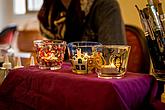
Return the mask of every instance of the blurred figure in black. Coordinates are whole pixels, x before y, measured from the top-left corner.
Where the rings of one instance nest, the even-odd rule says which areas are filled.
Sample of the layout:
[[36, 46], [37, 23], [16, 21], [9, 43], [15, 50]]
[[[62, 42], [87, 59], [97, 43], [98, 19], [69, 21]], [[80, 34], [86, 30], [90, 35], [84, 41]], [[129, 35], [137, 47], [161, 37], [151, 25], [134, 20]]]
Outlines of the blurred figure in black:
[[115, 0], [44, 0], [44, 2], [38, 14], [38, 18], [40, 22], [40, 26], [41, 32], [44, 36], [50, 39], [58, 39], [65, 40], [67, 43], [75, 41], [83, 41], [81, 40], [94, 41], [99, 42], [103, 44], [126, 44], [125, 31], [124, 25], [121, 14], [119, 5], [117, 1]]

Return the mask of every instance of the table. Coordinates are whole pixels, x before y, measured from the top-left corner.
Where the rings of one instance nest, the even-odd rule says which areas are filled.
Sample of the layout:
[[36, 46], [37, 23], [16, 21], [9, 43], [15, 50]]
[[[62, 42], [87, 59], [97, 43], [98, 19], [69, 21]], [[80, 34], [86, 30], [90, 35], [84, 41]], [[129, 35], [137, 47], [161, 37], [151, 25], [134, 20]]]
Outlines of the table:
[[6, 78], [0, 87], [0, 104], [1, 110], [61, 110], [140, 110], [149, 109], [150, 105], [155, 98], [157, 89], [157, 82], [153, 76], [144, 74], [137, 73], [127, 72], [125, 77], [121, 79], [106, 79], [98, 78], [96, 74], [94, 73], [89, 74], [85, 75], [79, 75], [72, 73], [71, 69], [71, 65], [68, 63], [64, 63], [61, 70], [54, 71], [48, 70], [41, 70], [36, 66], [26, 67], [18, 69], [11, 70]]

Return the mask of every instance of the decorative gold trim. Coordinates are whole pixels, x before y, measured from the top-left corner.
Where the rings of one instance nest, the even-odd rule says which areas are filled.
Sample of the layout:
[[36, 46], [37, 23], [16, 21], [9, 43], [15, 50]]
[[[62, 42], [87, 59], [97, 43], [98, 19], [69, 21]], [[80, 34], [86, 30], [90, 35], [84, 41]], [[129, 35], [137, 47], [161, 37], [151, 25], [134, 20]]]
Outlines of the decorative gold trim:
[[47, 37], [49, 36], [51, 38], [55, 37], [53, 36], [55, 35], [51, 33], [51, 32], [44, 28], [44, 27], [40, 22], [40, 26], [42, 33], [47, 34], [46, 38]]
[[[47, 29], [46, 29], [41, 22], [40, 25], [41, 23], [40, 27], [43, 34], [45, 34], [45, 37], [53, 39], [64, 39], [64, 36], [66, 28], [65, 24], [66, 16], [65, 18], [66, 13], [64, 11], [60, 12], [60, 16], [58, 16], [54, 21], [53, 19], [53, 24], [51, 22], [53, 11], [53, 5], [51, 5], [48, 15], [48, 19], [47, 23], [48, 21], [48, 25]], [[56, 28], [57, 26], [57, 32], [56, 33], [52, 33], [51, 31], [52, 29], [52, 25], [55, 25]]]
[[102, 65], [106, 65], [106, 62], [103, 56], [102, 57], [102, 53], [96, 53], [94, 57], [95, 61], [95, 67], [99, 69], [100, 69]]
[[60, 39], [63, 39], [64, 38], [65, 30], [66, 32], [66, 27], [65, 23], [66, 17], [65, 16], [66, 14], [63, 10], [61, 13], [60, 11], [60, 15], [59, 19], [54, 20], [54, 24], [57, 28], [57, 34]]
[[49, 29], [51, 29], [51, 16], [52, 18], [51, 14], [52, 16], [53, 5], [51, 5], [50, 10], [48, 16], [48, 21]]
[[57, 25], [64, 22], [66, 18], [64, 17], [63, 17], [59, 19], [54, 21], [54, 24]]

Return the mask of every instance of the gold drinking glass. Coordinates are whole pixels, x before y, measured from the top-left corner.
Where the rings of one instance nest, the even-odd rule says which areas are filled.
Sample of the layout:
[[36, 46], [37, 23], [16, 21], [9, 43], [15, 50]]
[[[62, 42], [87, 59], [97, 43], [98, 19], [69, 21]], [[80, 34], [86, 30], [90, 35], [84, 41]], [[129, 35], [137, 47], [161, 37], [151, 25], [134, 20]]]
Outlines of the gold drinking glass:
[[131, 47], [126, 45], [104, 45], [100, 46], [97, 46], [95, 50], [96, 50], [95, 55], [94, 53], [95, 65], [95, 70], [98, 76], [98, 77], [105, 78], [121, 78], [126, 73], [127, 69], [127, 65], [130, 51]]

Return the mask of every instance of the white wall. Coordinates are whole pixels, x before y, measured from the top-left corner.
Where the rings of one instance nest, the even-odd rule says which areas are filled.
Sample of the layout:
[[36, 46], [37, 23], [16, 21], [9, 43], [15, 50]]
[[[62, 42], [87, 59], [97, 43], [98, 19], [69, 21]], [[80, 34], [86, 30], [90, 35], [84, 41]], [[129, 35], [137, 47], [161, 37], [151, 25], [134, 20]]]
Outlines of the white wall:
[[2, 0], [0, 0], [0, 28], [1, 30], [2, 20], [2, 8], [1, 3], [2, 5]]
[[[120, 5], [123, 17], [124, 20], [126, 24], [131, 24], [136, 26], [141, 27], [141, 24], [137, 10], [135, 7], [136, 4], [139, 8], [140, 9], [142, 9], [146, 7], [147, 1], [148, 0], [118, 0]], [[165, 0], [160, 0], [162, 1], [164, 13], [165, 13]]]
[[[22, 28], [26, 25], [27, 22], [37, 21], [37, 16], [36, 18], [37, 13], [22, 15], [14, 15], [12, 9], [13, 9], [12, 4], [12, 0], [0, 0], [0, 29], [4, 26], [8, 24], [9, 23], [15, 23], [19, 25], [21, 29]], [[141, 25], [137, 11], [135, 7], [135, 5], [139, 5], [137, 6], [141, 9], [144, 8], [147, 3], [147, 0], [118, 0], [120, 5], [124, 21], [127, 24], [131, 24], [136, 26], [141, 27]], [[38, 25], [33, 23], [31, 27], [38, 28]], [[164, 9], [164, 13], [165, 11], [165, 0], [162, 0]]]
[[3, 24], [3, 18], [4, 20], [3, 16], [3, 12], [2, 14], [3, 10], [3, 7], [2, 6], [3, 0], [0, 0], [0, 30]]
[[144, 8], [147, 3], [147, 0], [118, 0], [120, 5], [124, 21], [126, 24], [131, 24], [136, 26], [141, 27], [141, 25], [138, 13], [136, 8], [135, 7], [136, 4], [140, 9]]
[[[0, 30], [7, 25], [11, 23], [15, 23], [18, 24], [19, 28], [23, 28], [27, 22], [31, 22], [35, 20], [36, 22], [37, 20], [37, 13], [33, 13], [24, 15], [14, 15], [13, 11], [13, 7], [12, 3], [13, 4], [12, 0], [0, 0]], [[34, 21], [32, 25], [32, 26], [36, 28], [38, 28], [38, 25], [34, 25]]]
[[13, 9], [12, 0], [0, 0], [0, 29], [7, 25], [7, 24], [12, 23], [14, 22], [12, 22], [13, 18]]

